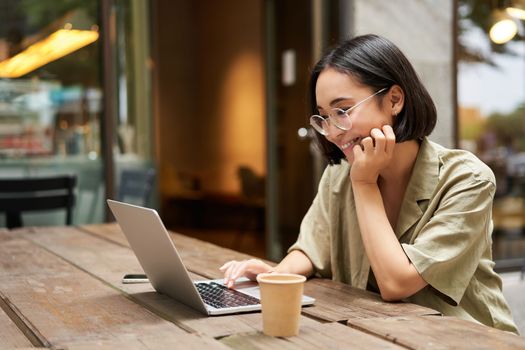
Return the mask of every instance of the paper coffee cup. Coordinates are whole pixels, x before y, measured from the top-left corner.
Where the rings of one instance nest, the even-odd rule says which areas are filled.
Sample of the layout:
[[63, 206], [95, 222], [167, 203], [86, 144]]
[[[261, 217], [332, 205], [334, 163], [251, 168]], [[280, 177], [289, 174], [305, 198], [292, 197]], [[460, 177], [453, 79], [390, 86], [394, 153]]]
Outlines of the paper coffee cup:
[[307, 277], [295, 274], [273, 273], [265, 273], [257, 275], [257, 280], [260, 287], [262, 309], [263, 327], [264, 334], [272, 336], [283, 337], [296, 336], [299, 331], [299, 323], [301, 311], [301, 303], [304, 283]]

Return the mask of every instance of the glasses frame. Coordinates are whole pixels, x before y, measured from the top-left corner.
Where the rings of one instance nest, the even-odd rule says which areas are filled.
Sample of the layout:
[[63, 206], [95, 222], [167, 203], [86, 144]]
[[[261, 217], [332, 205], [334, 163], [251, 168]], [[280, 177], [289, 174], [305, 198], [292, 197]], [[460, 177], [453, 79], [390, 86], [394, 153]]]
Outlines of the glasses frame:
[[[332, 123], [335, 127], [341, 130], [346, 131], [350, 130], [352, 126], [350, 121], [350, 127], [345, 127], [338, 124], [333, 114], [335, 112], [344, 114], [348, 120], [350, 117], [348, 113], [369, 100], [380, 93], [388, 89], [387, 87], [386, 87], [379, 90], [350, 107], [346, 109], [336, 108], [332, 108], [330, 113], [325, 117], [315, 114], [310, 117], [310, 125], [319, 133], [324, 136], [328, 136], [329, 134], [327, 130], [329, 126], [328, 122]], [[316, 119], [321, 119], [323, 124], [326, 125], [326, 128], [320, 126], [316, 123]]]

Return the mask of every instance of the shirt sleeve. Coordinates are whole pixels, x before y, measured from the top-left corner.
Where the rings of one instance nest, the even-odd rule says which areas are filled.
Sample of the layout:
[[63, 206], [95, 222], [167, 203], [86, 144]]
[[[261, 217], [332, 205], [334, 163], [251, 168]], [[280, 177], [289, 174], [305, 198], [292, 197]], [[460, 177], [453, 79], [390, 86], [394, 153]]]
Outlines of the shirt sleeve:
[[324, 277], [331, 277], [330, 249], [329, 216], [328, 212], [330, 189], [330, 165], [325, 170], [319, 184], [318, 192], [302, 221], [300, 227], [300, 232], [297, 241], [288, 249], [288, 253], [294, 250], [298, 250], [302, 252], [309, 258], [313, 265], [315, 274]]
[[490, 243], [490, 237], [492, 229], [492, 203], [495, 190], [495, 183], [485, 180], [475, 180], [455, 182], [441, 197], [439, 204], [432, 217], [412, 240], [411, 244], [402, 244], [403, 249], [410, 260], [422, 277], [445, 301], [454, 306], [459, 304], [467, 287], [479, 264], [482, 255]]

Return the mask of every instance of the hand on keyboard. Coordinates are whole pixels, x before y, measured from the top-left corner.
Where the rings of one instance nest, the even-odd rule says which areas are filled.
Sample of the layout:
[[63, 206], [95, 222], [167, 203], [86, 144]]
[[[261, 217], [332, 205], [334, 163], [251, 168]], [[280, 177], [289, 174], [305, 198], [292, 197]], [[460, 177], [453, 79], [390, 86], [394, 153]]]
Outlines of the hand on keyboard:
[[269, 265], [258, 259], [250, 259], [248, 260], [239, 261], [233, 260], [228, 262], [219, 268], [224, 274], [224, 283], [228, 288], [232, 288], [236, 280], [240, 277], [244, 276], [254, 281], [259, 273], [265, 273], [273, 271], [273, 267]]

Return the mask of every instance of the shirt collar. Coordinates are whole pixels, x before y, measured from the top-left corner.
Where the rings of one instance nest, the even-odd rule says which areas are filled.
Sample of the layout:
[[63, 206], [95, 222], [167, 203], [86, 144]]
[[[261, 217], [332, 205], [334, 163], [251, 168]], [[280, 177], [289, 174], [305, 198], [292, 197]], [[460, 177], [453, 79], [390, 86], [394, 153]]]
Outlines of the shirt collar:
[[408, 184], [406, 192], [405, 199], [409, 199], [413, 201], [425, 200], [430, 199], [437, 185], [438, 181], [440, 166], [440, 161], [438, 152], [435, 145], [425, 137], [421, 143], [411, 177]]
[[430, 199], [437, 185], [439, 176], [440, 162], [439, 155], [436, 146], [425, 137], [421, 142], [420, 147], [405, 194], [395, 231], [397, 237], [400, 237], [422, 217], [423, 211], [420, 206], [421, 202]]

